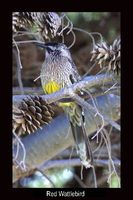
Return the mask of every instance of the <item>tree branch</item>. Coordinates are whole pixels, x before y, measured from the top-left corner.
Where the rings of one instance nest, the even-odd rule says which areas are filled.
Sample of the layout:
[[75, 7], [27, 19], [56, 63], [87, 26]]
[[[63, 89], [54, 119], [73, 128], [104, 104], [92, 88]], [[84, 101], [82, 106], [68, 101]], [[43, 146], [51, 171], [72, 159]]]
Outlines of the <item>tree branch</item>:
[[[28, 136], [27, 136], [21, 140], [25, 148], [26, 152], [26, 155], [25, 164], [29, 171], [30, 170], [37, 168], [39, 165], [45, 161], [49, 160], [62, 151], [70, 146], [74, 144], [74, 142], [69, 124], [69, 123], [65, 115], [61, 115], [56, 118], [48, 125], [43, 127], [43, 129], [38, 129], [35, 133]], [[120, 117], [119, 113], [120, 111], [120, 97], [110, 94], [109, 95], [101, 96], [102, 97], [97, 97], [97, 104], [99, 112], [104, 116], [106, 116], [112, 120], [118, 120]], [[101, 119], [99, 116], [95, 116], [91, 113], [87, 110], [85, 111], [86, 121], [86, 126], [87, 134], [89, 135], [93, 133], [93, 132], [97, 130], [97, 127], [101, 125]], [[13, 168], [13, 182], [14, 182], [20, 178], [20, 176], [18, 177], [16, 168]], [[23, 156], [23, 152], [20, 148], [19, 151], [17, 159], [18, 162], [21, 162]], [[13, 150], [13, 154], [14, 156], [17, 150], [15, 147]], [[105, 120], [105, 125], [109, 124]], [[92, 104], [91, 100], [89, 103]]]
[[[45, 164], [40, 167], [42, 171], [43, 170], [44, 171], [49, 169], [58, 167], [73, 166], [80, 166], [81, 164], [81, 162], [79, 158], [71, 158], [73, 159], [68, 159], [54, 160], [50, 160], [46, 162], [45, 163]], [[108, 161], [109, 163], [108, 159], [94, 159], [94, 164], [97, 166], [108, 166]], [[120, 160], [116, 159], [113, 161], [116, 166], [120, 166]]]
[[[70, 98], [74, 96], [74, 93], [83, 89], [90, 89], [94, 87], [101, 86], [102, 86], [107, 83], [114, 81], [114, 75], [112, 74], [99, 74], [101, 75], [93, 76], [88, 76], [84, 78], [84, 79], [74, 84], [69, 87], [61, 89], [61, 90], [48, 95], [43, 95], [42, 98], [48, 103], [52, 103], [56, 101], [60, 100], [64, 98]], [[27, 95], [14, 95], [13, 98], [13, 103], [17, 103], [19, 104], [23, 99], [27, 97]]]

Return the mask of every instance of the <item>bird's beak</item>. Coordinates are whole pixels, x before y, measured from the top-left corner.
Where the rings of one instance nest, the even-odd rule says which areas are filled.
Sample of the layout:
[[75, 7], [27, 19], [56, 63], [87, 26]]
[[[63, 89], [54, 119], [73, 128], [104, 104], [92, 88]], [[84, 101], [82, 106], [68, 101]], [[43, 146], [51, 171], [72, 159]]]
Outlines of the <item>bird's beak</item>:
[[46, 48], [47, 46], [45, 44], [41, 43], [36, 43], [36, 46], [43, 48]]

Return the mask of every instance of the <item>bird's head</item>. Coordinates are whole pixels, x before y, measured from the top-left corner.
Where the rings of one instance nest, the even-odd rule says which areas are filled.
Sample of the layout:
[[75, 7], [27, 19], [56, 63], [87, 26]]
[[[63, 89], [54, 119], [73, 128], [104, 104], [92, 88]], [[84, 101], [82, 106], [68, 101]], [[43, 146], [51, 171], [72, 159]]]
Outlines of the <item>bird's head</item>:
[[67, 58], [71, 59], [71, 55], [68, 48], [65, 44], [61, 43], [49, 42], [50, 43], [41, 44], [37, 44], [37, 46], [44, 48], [46, 51], [46, 57], [51, 56], [58, 56], [69, 57]]

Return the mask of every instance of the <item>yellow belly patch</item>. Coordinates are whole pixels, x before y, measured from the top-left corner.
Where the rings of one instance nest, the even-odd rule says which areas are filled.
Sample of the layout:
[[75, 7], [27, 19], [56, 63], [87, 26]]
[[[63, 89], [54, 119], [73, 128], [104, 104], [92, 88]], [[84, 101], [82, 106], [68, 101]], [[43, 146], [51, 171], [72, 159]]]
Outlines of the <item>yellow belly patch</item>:
[[64, 102], [66, 103], [60, 102], [59, 105], [61, 107], [71, 107], [72, 106], [73, 108], [74, 103], [72, 102], [66, 102], [68, 103]]
[[47, 83], [48, 84], [43, 85], [43, 89], [45, 93], [50, 94], [55, 92], [61, 89], [61, 87], [58, 83], [54, 81], [51, 81]]
[[[61, 84], [60, 86], [57, 82], [53, 81], [48, 82], [47, 84], [43, 85], [43, 89], [46, 94], [50, 94], [55, 92], [61, 89]], [[60, 102], [59, 105], [61, 107], [67, 107], [74, 106], [74, 103], [72, 102], [64, 102], [66, 103]]]

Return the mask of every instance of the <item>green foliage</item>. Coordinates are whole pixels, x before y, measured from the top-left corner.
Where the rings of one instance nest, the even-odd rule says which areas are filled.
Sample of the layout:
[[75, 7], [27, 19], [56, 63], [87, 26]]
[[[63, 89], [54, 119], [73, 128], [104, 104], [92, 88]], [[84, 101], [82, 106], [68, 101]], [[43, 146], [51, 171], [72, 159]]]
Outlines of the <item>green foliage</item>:
[[90, 32], [98, 32], [102, 34], [105, 40], [106, 39], [109, 43], [113, 43], [112, 42], [116, 37], [120, 35], [120, 13], [118, 12], [66, 12], [67, 16], [69, 17], [72, 22], [74, 26], [81, 28]]
[[62, 169], [58, 169], [54, 170], [55, 171], [51, 174], [50, 178], [54, 184], [56, 186], [54, 187], [61, 188], [68, 182], [68, 181], [72, 179], [73, 175], [72, 168], [71, 171], [69, 167], [69, 169], [63, 168]]
[[[48, 175], [47, 175], [52, 182], [56, 188], [63, 188], [64, 185], [73, 178], [73, 168], [65, 169], [67, 168], [59, 168], [61, 169], [57, 168], [59, 169], [49, 170]], [[30, 177], [23, 178], [20, 180], [20, 184], [22, 187], [29, 188], [53, 188], [53, 186], [49, 180], [39, 172], [36, 172], [35, 174]]]
[[109, 188], [120, 188], [119, 184], [120, 180], [120, 178], [119, 178], [114, 174], [113, 174], [110, 179], [109, 182]]
[[68, 12], [67, 15], [73, 23], [77, 24], [80, 19], [81, 21], [81, 19], [88, 22], [91, 21], [97, 21], [101, 19], [102, 17], [106, 17], [109, 16], [110, 13], [108, 12]]

